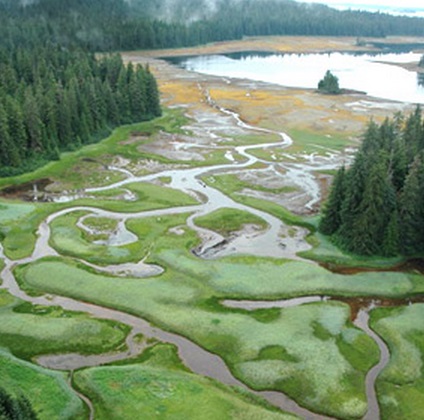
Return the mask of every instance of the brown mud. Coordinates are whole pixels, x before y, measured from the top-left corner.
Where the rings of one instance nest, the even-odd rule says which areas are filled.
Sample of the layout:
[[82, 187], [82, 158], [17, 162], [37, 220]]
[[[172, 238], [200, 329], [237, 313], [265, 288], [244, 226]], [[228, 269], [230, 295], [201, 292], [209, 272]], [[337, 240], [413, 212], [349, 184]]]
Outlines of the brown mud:
[[350, 275], [369, 272], [403, 272], [417, 274], [424, 274], [424, 258], [413, 258], [395, 265], [391, 267], [369, 267], [347, 266], [340, 265], [333, 263], [322, 262], [318, 264], [327, 270], [337, 274]]

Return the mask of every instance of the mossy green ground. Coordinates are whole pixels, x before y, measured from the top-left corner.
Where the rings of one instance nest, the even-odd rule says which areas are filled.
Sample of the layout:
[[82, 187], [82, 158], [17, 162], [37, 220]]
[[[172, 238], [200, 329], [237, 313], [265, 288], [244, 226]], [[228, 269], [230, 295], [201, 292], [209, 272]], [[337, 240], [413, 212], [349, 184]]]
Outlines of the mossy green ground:
[[58, 419], [69, 420], [81, 420], [87, 417], [87, 411], [83, 403], [78, 397], [70, 388], [67, 382], [67, 374], [53, 371], [42, 368], [28, 362], [23, 361], [0, 349], [0, 371], [1, 385], [6, 391], [12, 395], [25, 395], [29, 400], [37, 415], [37, 419], [44, 420]]
[[227, 236], [234, 232], [241, 230], [246, 225], [254, 225], [261, 229], [266, 228], [267, 224], [264, 220], [257, 216], [245, 211], [236, 210], [236, 209], [223, 208], [203, 216], [195, 218], [195, 224], [198, 226], [215, 231], [225, 236]]
[[210, 379], [193, 374], [184, 369], [178, 363], [171, 363], [172, 359], [178, 359], [174, 348], [168, 345], [159, 344], [149, 350], [149, 356], [141, 362], [118, 366], [110, 366], [87, 369], [77, 372], [74, 377], [76, 385], [87, 395], [91, 398], [95, 406], [96, 418], [103, 419], [133, 419], [142, 417], [147, 419], [204, 419], [208, 420], [227, 419], [290, 419], [294, 417], [260, 405], [258, 399], [254, 399]]
[[[131, 184], [127, 187], [136, 194], [137, 200], [128, 202], [115, 200], [101, 199], [94, 200], [90, 199], [82, 199], [66, 204], [38, 203], [18, 203], [2, 201], [0, 211], [0, 232], [4, 238], [3, 243], [5, 254], [10, 258], [16, 260], [30, 256], [34, 248], [38, 226], [47, 216], [55, 211], [75, 206], [89, 206], [117, 212], [139, 212], [148, 210], [199, 204], [196, 200], [188, 195], [173, 189], [149, 184], [138, 183], [140, 184]], [[69, 227], [70, 239], [75, 237], [75, 228]], [[54, 221], [53, 226], [60, 223]]]
[[380, 336], [385, 340], [389, 347], [391, 355], [390, 362], [377, 380], [377, 390], [382, 412], [382, 417], [389, 420], [402, 419], [421, 419], [424, 409], [424, 304], [415, 304], [407, 307], [377, 309], [372, 312], [371, 325]]
[[[276, 264], [272, 259], [234, 258], [217, 261], [201, 261], [177, 251], [168, 250], [155, 255], [155, 260], [164, 262], [167, 269], [165, 274], [154, 279], [117, 279], [88, 272], [70, 263], [56, 259], [38, 262], [18, 271], [21, 282], [32, 288], [60, 294], [116, 308], [142, 316], [164, 328], [180, 333], [223, 357], [237, 376], [255, 388], [282, 390], [313, 409], [342, 417], [361, 417], [365, 411], [364, 377], [369, 368], [378, 361], [378, 351], [374, 342], [350, 324], [348, 306], [335, 302], [306, 305], [293, 308], [255, 311], [231, 310], [216, 304], [217, 296], [243, 297], [262, 296], [278, 296], [309, 294], [314, 290], [351, 294], [373, 294], [384, 286], [392, 293], [407, 293], [415, 287], [407, 275], [389, 274], [383, 279], [368, 274], [353, 276], [340, 287], [339, 283], [343, 276], [332, 275], [316, 266], [303, 263]], [[51, 281], [41, 274], [47, 270], [54, 277], [54, 273], [61, 273], [61, 282]], [[277, 358], [269, 353], [269, 348], [278, 348]]]
[[[272, 193], [280, 193], [283, 191], [263, 188], [259, 186], [253, 186], [250, 184], [239, 179], [236, 175], [230, 174], [226, 174], [224, 175], [203, 177], [204, 182], [211, 186], [220, 190], [237, 202], [266, 212], [275, 216], [287, 224], [293, 225], [303, 226], [314, 231], [315, 227], [311, 223], [303, 218], [295, 215], [280, 205], [273, 202], [244, 195], [241, 193], [244, 188], [248, 188], [271, 192]], [[293, 190], [292, 188], [284, 188], [284, 192], [289, 192]]]
[[[182, 215], [140, 218], [135, 218], [128, 220], [127, 225], [128, 229], [138, 237], [138, 240], [130, 244], [122, 246], [116, 246], [98, 245], [91, 242], [89, 237], [76, 226], [78, 219], [86, 212], [72, 212], [74, 213], [59, 217], [51, 223], [51, 245], [63, 255], [71, 256], [83, 259], [92, 263], [106, 265], [140, 261], [144, 257], [153, 249], [173, 240], [178, 240], [177, 235], [167, 232], [173, 227], [184, 224], [188, 215]], [[190, 243], [194, 244], [195, 240], [195, 235], [189, 234], [182, 237], [187, 238]]]
[[96, 320], [82, 313], [66, 311], [58, 307], [51, 307], [35, 306], [17, 299], [4, 290], [0, 290], [0, 347], [7, 348], [15, 355], [25, 359], [29, 359], [36, 355], [73, 352], [78, 352], [82, 354], [102, 353], [125, 347], [124, 342], [130, 327], [112, 321]]

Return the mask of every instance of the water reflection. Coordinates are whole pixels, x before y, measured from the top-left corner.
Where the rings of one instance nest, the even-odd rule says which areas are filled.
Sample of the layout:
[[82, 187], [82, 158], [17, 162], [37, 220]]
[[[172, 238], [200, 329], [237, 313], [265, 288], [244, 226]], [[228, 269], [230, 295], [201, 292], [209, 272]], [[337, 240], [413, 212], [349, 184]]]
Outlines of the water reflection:
[[415, 103], [424, 103], [424, 85], [421, 77], [417, 78], [416, 73], [402, 68], [401, 64], [420, 61], [421, 54], [413, 53], [352, 53], [298, 54], [278, 54], [262, 52], [242, 52], [222, 55], [196, 56], [171, 58], [169, 61], [188, 70], [222, 77], [248, 79], [292, 87], [310, 88], [314, 89], [327, 70], [329, 70], [338, 77], [342, 88], [365, 92], [371, 96], [392, 100]]
[[424, 73], [417, 73], [417, 81], [418, 85], [424, 87]]

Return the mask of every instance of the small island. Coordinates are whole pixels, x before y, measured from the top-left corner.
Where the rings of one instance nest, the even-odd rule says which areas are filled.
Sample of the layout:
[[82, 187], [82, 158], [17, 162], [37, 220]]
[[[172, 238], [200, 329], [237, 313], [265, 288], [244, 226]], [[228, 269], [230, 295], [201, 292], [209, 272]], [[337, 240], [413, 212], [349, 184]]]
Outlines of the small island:
[[323, 79], [319, 81], [318, 86], [318, 91], [322, 93], [336, 95], [336, 94], [340, 94], [342, 91], [339, 86], [339, 82], [337, 77], [330, 72], [328, 69]]

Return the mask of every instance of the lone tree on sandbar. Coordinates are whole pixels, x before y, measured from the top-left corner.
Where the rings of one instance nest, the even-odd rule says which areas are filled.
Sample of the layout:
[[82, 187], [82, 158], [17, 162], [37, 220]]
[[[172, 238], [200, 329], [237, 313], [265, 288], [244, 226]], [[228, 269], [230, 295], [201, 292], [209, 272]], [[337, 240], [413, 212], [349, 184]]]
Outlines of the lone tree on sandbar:
[[321, 92], [329, 94], [340, 94], [341, 92], [338, 81], [338, 78], [332, 74], [328, 69], [323, 79], [319, 81], [318, 86], [318, 90]]

